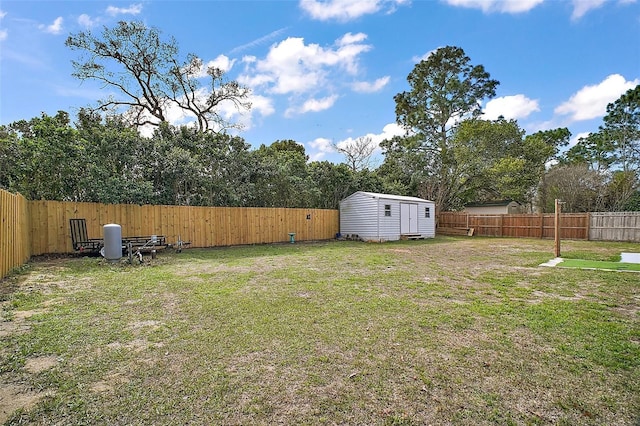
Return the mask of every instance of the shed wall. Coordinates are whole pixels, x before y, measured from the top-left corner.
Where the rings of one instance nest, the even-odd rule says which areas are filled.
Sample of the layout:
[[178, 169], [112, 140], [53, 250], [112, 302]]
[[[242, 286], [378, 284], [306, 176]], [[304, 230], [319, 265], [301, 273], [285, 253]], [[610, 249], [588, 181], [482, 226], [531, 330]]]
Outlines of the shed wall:
[[[425, 202], [405, 201], [381, 198], [373, 198], [363, 194], [356, 193], [340, 202], [340, 231], [342, 235], [357, 235], [365, 241], [392, 241], [399, 240], [401, 235], [400, 203], [418, 204], [418, 233], [426, 237], [435, 237], [435, 204], [431, 202]], [[391, 216], [385, 216], [385, 205], [390, 205]], [[430, 208], [430, 218], [425, 217], [425, 207]]]
[[[419, 203], [418, 212], [419, 217], [418, 226], [418, 232], [423, 236], [434, 238], [435, 236], [435, 218], [436, 214], [435, 207], [435, 203], [431, 202], [429, 203]], [[425, 209], [427, 206], [430, 210], [430, 217], [428, 218], [425, 217]]]
[[[394, 241], [400, 239], [400, 202], [396, 200], [390, 200], [380, 199], [379, 206], [377, 213], [380, 218], [380, 230], [379, 241]], [[385, 216], [385, 205], [391, 205], [391, 216]]]
[[345, 199], [340, 202], [340, 233], [343, 235], [357, 235], [361, 238], [367, 240], [377, 240], [378, 219], [377, 212], [377, 199], [375, 199], [358, 194]]

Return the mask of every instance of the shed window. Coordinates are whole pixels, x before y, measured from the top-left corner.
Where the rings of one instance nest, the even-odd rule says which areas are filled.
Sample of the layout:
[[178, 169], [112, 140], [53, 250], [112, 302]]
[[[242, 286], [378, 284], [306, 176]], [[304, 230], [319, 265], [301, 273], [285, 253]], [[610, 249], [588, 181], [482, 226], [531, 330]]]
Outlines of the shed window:
[[425, 218], [430, 218], [430, 207], [425, 207]]
[[391, 215], [391, 205], [387, 204], [385, 204], [384, 209], [385, 210], [384, 213], [385, 216], [390, 217]]

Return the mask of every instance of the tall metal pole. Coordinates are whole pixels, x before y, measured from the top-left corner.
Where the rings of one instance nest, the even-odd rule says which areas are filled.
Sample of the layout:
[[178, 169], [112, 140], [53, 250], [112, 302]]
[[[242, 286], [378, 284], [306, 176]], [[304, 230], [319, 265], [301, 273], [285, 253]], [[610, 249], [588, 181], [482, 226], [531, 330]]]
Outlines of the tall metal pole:
[[560, 226], [561, 226], [560, 222], [561, 204], [559, 199], [555, 199], [555, 211], [554, 222], [555, 234], [554, 232], [555, 240], [554, 248], [555, 250], [555, 257], [560, 257], [561, 253], [560, 244]]

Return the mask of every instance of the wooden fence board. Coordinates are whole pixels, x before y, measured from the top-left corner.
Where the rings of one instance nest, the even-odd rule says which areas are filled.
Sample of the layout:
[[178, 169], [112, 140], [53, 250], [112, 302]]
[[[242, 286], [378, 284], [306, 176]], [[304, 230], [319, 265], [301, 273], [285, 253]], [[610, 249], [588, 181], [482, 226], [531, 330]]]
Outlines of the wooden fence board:
[[31, 217], [28, 221], [33, 238], [29, 245], [29, 249], [33, 255], [48, 253], [72, 253], [69, 223], [70, 218], [86, 218], [88, 237], [93, 238], [103, 238], [103, 225], [110, 223], [121, 224], [123, 236], [164, 235], [169, 243], [175, 244], [179, 237], [184, 241], [191, 242], [191, 247], [205, 247], [284, 242], [289, 240], [288, 232], [296, 232], [296, 241], [318, 240], [334, 238], [339, 229], [338, 211], [317, 209], [252, 208], [133, 205], [114, 205], [49, 201], [28, 201], [31, 211]]
[[589, 236], [590, 240], [615, 241], [619, 241], [640, 242], [640, 212], [600, 212], [596, 213], [591, 213]]
[[13, 194], [0, 189], [0, 279], [4, 277], [13, 269], [20, 266], [26, 262], [31, 255], [31, 246], [30, 211], [28, 202], [21, 194]]
[[[471, 214], [463, 212], [441, 212], [438, 217], [438, 227], [439, 233], [447, 233], [460, 234], [456, 230], [474, 229], [474, 235], [483, 236], [529, 238], [554, 238], [554, 214], [507, 214], [491, 215]], [[562, 213], [561, 218], [561, 239], [589, 239], [589, 213], [568, 214]]]

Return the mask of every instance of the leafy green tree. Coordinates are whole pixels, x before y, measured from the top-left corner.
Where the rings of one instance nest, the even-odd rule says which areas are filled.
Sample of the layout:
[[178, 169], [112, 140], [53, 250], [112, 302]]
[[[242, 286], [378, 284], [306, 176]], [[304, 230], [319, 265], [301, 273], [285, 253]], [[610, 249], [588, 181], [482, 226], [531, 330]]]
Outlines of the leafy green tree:
[[519, 147], [522, 143], [524, 131], [520, 129], [516, 122], [500, 119], [493, 121], [472, 119], [461, 122], [450, 141], [450, 151], [449, 168], [455, 179], [451, 179], [451, 192], [456, 194], [460, 202], [495, 200], [506, 197], [523, 201], [528, 187], [522, 187], [521, 182], [526, 170], [526, 161], [522, 158]]
[[[546, 187], [544, 183], [546, 168], [551, 161], [557, 161], [560, 156], [561, 149], [568, 145], [572, 133], [566, 128], [557, 128], [538, 132], [526, 136], [517, 154], [525, 160], [526, 168], [525, 172], [518, 181], [519, 187], [526, 189], [525, 195], [521, 202], [528, 204], [533, 207], [539, 190], [544, 191]], [[544, 193], [539, 196], [545, 198]], [[514, 199], [520, 200], [517, 196]]]
[[7, 163], [10, 173], [3, 173], [3, 180], [9, 189], [19, 192], [31, 200], [40, 199], [74, 201], [81, 199], [78, 183], [83, 164], [81, 157], [83, 150], [76, 130], [71, 127], [68, 113], [60, 111], [54, 116], [43, 115], [27, 121], [21, 120], [4, 127], [2, 133], [2, 161]]
[[205, 176], [203, 188], [205, 188], [207, 204], [217, 206], [255, 206], [256, 192], [255, 187], [252, 181], [258, 166], [256, 160], [250, 150], [250, 146], [243, 138], [222, 133], [204, 135], [201, 151], [201, 160], [203, 164]]
[[312, 192], [313, 196], [309, 207], [331, 209], [337, 209], [340, 201], [352, 193], [356, 191], [354, 181], [354, 172], [345, 164], [334, 164], [328, 161], [316, 161], [308, 164], [310, 181], [316, 186], [317, 190]]
[[604, 126], [600, 129], [613, 144], [617, 155], [617, 163], [624, 172], [640, 169], [640, 85], [637, 85], [634, 89], [630, 89], [617, 100], [613, 103], [607, 106], [607, 113], [604, 118]]
[[[99, 100], [95, 110], [114, 109], [120, 113], [124, 108], [133, 126], [154, 125], [167, 121], [167, 112], [170, 107], [178, 108], [194, 118], [199, 131], [207, 131], [230, 126], [219, 113], [220, 103], [231, 102], [238, 108], [249, 108], [248, 90], [235, 81], [227, 81], [222, 69], [212, 66], [207, 67], [203, 76], [203, 60], [191, 53], [183, 61], [175, 40], [171, 38], [167, 41], [162, 40], [158, 29], [147, 27], [144, 23], [120, 21], [114, 28], [104, 27], [100, 36], [87, 31], [70, 35], [65, 42], [68, 47], [81, 52], [81, 59], [72, 62], [75, 71], [72, 75], [81, 80], [94, 80], [117, 91], [122, 96]], [[208, 78], [208, 84], [201, 84], [202, 77]]]
[[602, 132], [596, 132], [578, 140], [577, 144], [570, 148], [559, 161], [564, 164], [571, 164], [580, 163], [588, 165], [593, 170], [604, 172], [610, 169], [616, 161], [615, 147], [612, 141]]
[[[378, 174], [383, 180], [386, 192], [399, 195], [430, 197], [431, 191], [427, 190], [427, 179], [433, 172], [430, 168], [430, 163], [422, 148], [422, 138], [418, 135], [409, 135], [405, 136], [395, 136], [380, 143], [385, 160], [377, 170]], [[437, 182], [435, 178], [431, 180]]]
[[638, 185], [638, 176], [635, 170], [617, 170], [612, 172], [608, 180], [605, 193], [607, 198], [607, 204], [604, 208], [609, 211], [622, 211], [628, 207], [633, 196], [637, 193]]
[[640, 171], [640, 84], [634, 88], [629, 90], [614, 102], [607, 106], [607, 112], [598, 131], [585, 138], [580, 139], [576, 145], [569, 150], [561, 160], [562, 164], [583, 164], [602, 175], [607, 181], [605, 194], [607, 201], [603, 208], [609, 210], [622, 210], [636, 193], [639, 185], [638, 178]]
[[[426, 59], [417, 64], [407, 78], [411, 90], [395, 95], [397, 122], [407, 129], [408, 133], [415, 135], [420, 145], [415, 147], [416, 138], [395, 139], [397, 146], [391, 147], [394, 151], [402, 153], [408, 151], [411, 156], [418, 154], [423, 157], [421, 174], [420, 193], [435, 201], [439, 209], [446, 210], [458, 205], [461, 194], [457, 190], [455, 165], [453, 159], [451, 136], [456, 123], [464, 119], [477, 116], [481, 113], [480, 104], [483, 99], [493, 97], [499, 82], [491, 78], [482, 65], [472, 65], [468, 57], [460, 47], [447, 46], [436, 50]], [[403, 142], [408, 142], [409, 146], [405, 147]]]
[[17, 170], [20, 164], [20, 141], [18, 133], [7, 126], [3, 125], [0, 128], [0, 188], [11, 191], [18, 191], [18, 185], [21, 179], [19, 171]]
[[589, 168], [586, 164], [570, 164], [566, 165], [560, 164], [549, 169], [543, 182], [546, 187], [541, 193], [545, 194], [545, 198], [538, 201], [538, 205], [542, 207], [544, 212], [554, 212], [554, 199], [561, 199], [564, 203], [562, 210], [566, 212], [578, 212], [601, 211], [606, 210], [606, 177], [602, 174]]
[[81, 194], [81, 201], [109, 203], [130, 203], [145, 204], [154, 202], [153, 185], [151, 181], [146, 178], [142, 165], [140, 154], [146, 142], [136, 130], [130, 127], [118, 116], [103, 117], [99, 114], [83, 108], [78, 115], [76, 126], [83, 147], [82, 156], [83, 166], [78, 171]]
[[276, 207], [308, 207], [315, 195], [316, 187], [310, 177], [307, 166], [307, 156], [303, 146], [293, 141], [276, 141], [270, 146], [261, 145], [259, 149], [253, 152], [257, 165], [253, 178], [255, 193], [255, 202], [257, 206]]

